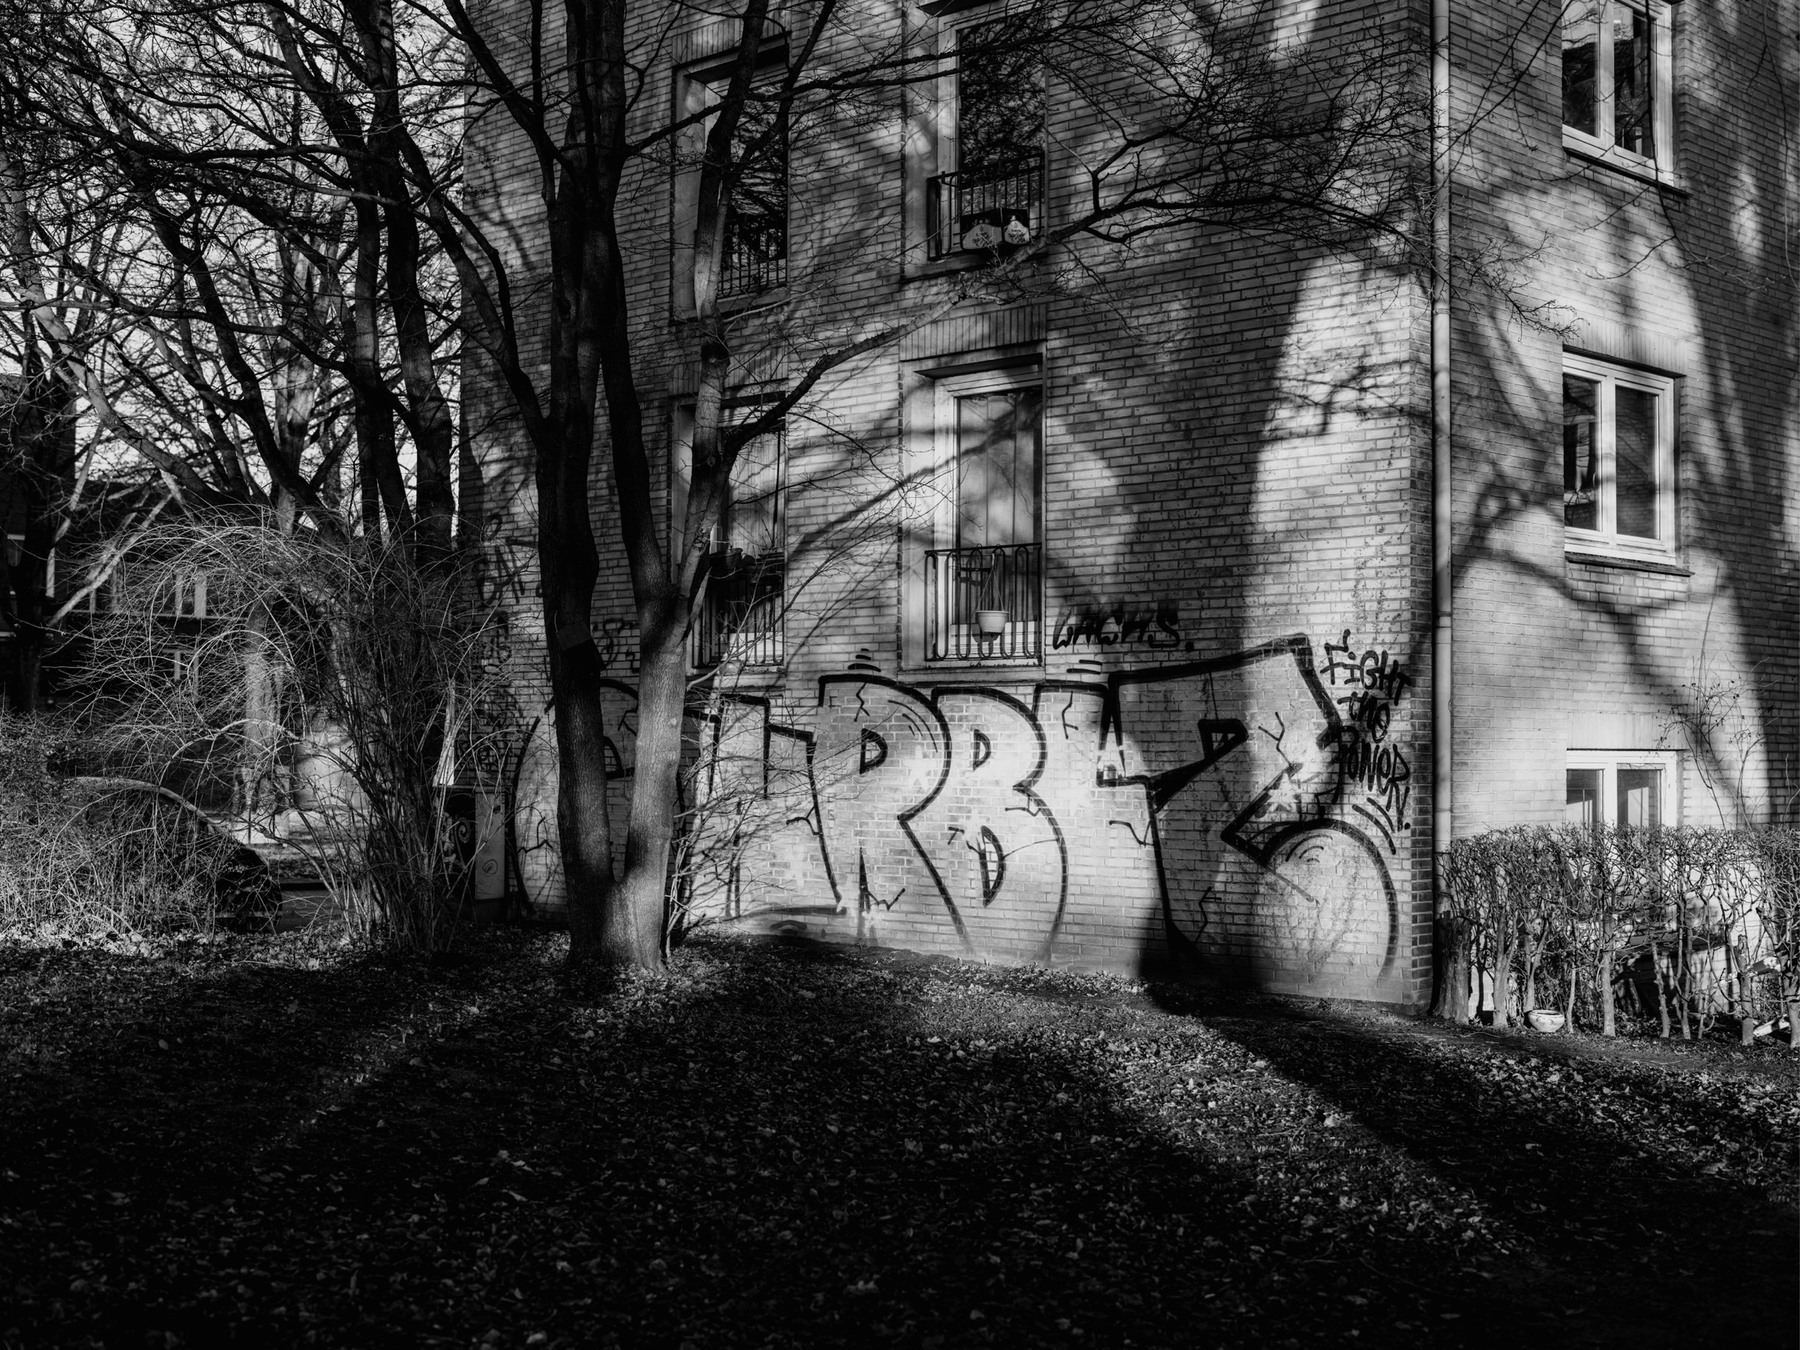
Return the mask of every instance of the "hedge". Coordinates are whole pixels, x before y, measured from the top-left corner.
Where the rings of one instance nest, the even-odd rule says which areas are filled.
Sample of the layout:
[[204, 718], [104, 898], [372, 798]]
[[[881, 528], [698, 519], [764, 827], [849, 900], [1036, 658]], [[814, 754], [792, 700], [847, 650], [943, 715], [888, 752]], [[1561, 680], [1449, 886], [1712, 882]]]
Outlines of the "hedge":
[[1569, 1027], [1584, 1023], [1612, 1036], [1620, 994], [1668, 1036], [1676, 1025], [1684, 1038], [1705, 1034], [1721, 1018], [1733, 1019], [1747, 1044], [1757, 1024], [1800, 1012], [1800, 830], [1739, 831], [1691, 828], [1652, 828], [1520, 827], [1454, 841], [1445, 864], [1445, 934], [1440, 955], [1440, 1006], [1464, 1016], [1464, 997], [1480, 1008], [1491, 998], [1496, 1026], [1537, 1007], [1562, 1012]]

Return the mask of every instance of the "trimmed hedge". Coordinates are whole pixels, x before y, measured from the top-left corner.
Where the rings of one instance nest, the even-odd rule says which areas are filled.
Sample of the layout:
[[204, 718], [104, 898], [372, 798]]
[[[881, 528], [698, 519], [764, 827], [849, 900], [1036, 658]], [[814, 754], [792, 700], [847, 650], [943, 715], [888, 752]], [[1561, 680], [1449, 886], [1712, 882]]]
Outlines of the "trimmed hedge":
[[1491, 1002], [1496, 1026], [1535, 1008], [1548, 1008], [1612, 1036], [1618, 999], [1657, 1022], [1661, 1034], [1703, 1035], [1721, 1018], [1733, 1019], [1746, 1043], [1755, 1025], [1800, 1010], [1800, 830], [1647, 829], [1564, 827], [1518, 827], [1453, 842], [1444, 869], [1446, 934], [1439, 960], [1444, 982], [1439, 1007], [1458, 1018]]

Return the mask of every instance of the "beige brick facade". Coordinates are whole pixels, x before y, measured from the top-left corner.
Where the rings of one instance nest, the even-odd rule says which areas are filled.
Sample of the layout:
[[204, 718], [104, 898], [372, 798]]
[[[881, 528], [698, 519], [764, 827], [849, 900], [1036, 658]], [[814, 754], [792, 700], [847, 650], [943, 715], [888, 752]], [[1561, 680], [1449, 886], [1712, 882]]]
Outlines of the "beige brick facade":
[[[700, 856], [690, 894], [706, 913], [848, 941], [1124, 970], [1177, 968], [1277, 988], [1418, 1004], [1430, 995], [1432, 698], [1430, 306], [1420, 283], [1370, 258], [1330, 256], [1188, 227], [1119, 253], [1084, 247], [1081, 268], [1046, 266], [1025, 295], [970, 305], [833, 373], [786, 426], [786, 607], [778, 665], [732, 667], [696, 684]], [[1561, 143], [1555, 11], [1456, 5], [1452, 17], [1459, 138], [1452, 215], [1460, 243], [1505, 238], [1518, 256], [1515, 296], [1566, 308], [1561, 330], [1522, 323], [1477, 288], [1458, 293], [1453, 341], [1456, 548], [1455, 831], [1561, 818], [1570, 749], [1673, 750], [1671, 710], [1689, 683], [1738, 681], [1713, 757], [1677, 756], [1682, 816], [1693, 820], [1730, 742], [1757, 741], [1743, 774], [1745, 810], [1779, 810], [1793, 727], [1793, 530], [1785, 479], [1795, 443], [1790, 217], [1795, 169], [1779, 124], [1797, 98], [1790, 43], [1758, 45], [1750, 5], [1674, 10], [1678, 186], [1660, 186], [1572, 156]], [[922, 261], [908, 136], [917, 103], [891, 90], [793, 142], [788, 285], [733, 329], [746, 391], [780, 389], [822, 345], [928, 304], [957, 274]], [[945, 508], [943, 393], [983, 382], [1042, 389], [1036, 652], [1023, 659], [930, 659], [928, 555]], [[1597, 565], [1569, 557], [1558, 471], [1563, 348], [1679, 377], [1680, 543], [1664, 567]], [[517, 673], [510, 719], [523, 735], [543, 710], [542, 621], [531, 588], [529, 471], [478, 363], [466, 382], [480, 478], [465, 487], [487, 532], [493, 602], [515, 615], [499, 661]], [[672, 272], [673, 168], [646, 158], [629, 187], [638, 378], [662, 475], [676, 492], [669, 438], [693, 379]], [[624, 793], [631, 768], [632, 606], [604, 479], [593, 484], [604, 576], [594, 607]], [[539, 720], [520, 778], [518, 877], [546, 910], [559, 904], [549, 824], [555, 772]], [[519, 144], [479, 129], [471, 186], [490, 220], [516, 210], [522, 261], [530, 258], [534, 171]], [[1289, 41], [1367, 43], [1378, 19], [1422, 44], [1429, 15], [1416, 5], [1293, 5]], [[1046, 181], [1050, 215], [1073, 208], [1087, 127], [1049, 82]], [[680, 27], [651, 69], [645, 125], [674, 105], [675, 59], [701, 63], [730, 33]], [[874, 47], [931, 17], [910, 7], [870, 4], [832, 40]], [[640, 37], [667, 16], [646, 5]]]

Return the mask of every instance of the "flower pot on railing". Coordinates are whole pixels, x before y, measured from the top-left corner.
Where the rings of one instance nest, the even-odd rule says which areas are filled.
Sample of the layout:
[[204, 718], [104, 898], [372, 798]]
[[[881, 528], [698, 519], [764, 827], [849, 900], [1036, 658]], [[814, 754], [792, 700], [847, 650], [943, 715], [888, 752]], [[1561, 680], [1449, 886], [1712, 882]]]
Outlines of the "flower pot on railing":
[[1006, 609], [979, 609], [975, 613], [977, 631], [982, 638], [996, 638], [1003, 634], [1007, 626], [1009, 615]]

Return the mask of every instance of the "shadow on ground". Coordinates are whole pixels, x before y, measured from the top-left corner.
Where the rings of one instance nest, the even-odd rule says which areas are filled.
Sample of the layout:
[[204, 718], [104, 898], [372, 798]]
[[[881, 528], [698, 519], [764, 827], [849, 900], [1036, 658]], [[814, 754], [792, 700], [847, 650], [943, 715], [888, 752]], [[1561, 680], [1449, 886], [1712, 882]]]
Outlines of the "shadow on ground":
[[[3, 962], [7, 1111], [1, 1119], [0, 1345], [57, 1345], [1058, 1345], [1512, 1344], [1674, 1345], [1651, 1318], [1692, 1289], [1722, 1318], [1680, 1324], [1732, 1330], [1779, 1299], [1780, 1277], [1748, 1269], [1745, 1228], [1785, 1222], [1766, 1201], [1712, 1185], [1719, 1222], [1639, 1256], [1665, 1175], [1605, 1157], [1604, 1143], [1545, 1141], [1544, 1158], [1495, 1156], [1490, 1131], [1537, 1129], [1449, 1063], [1375, 1033], [1266, 1007], [1249, 1016], [1176, 994], [1161, 1012], [1104, 984], [909, 958], [716, 945], [690, 955], [673, 978], [590, 997], [559, 987], [539, 939], [498, 941], [487, 965], [437, 975], [344, 959], [315, 970], [249, 960], [150, 963], [72, 953]], [[1414, 1157], [1482, 1196], [1533, 1242], [1532, 1251], [1497, 1258], [1457, 1221], [1426, 1222], [1432, 1194], [1397, 1150]], [[1368, 1128], [1330, 1130], [1307, 1114], [1310, 1100], [1335, 1102]], [[1567, 1220], [1591, 1208], [1614, 1231], [1576, 1239]], [[1338, 1211], [1345, 1167], [1362, 1193]]]

